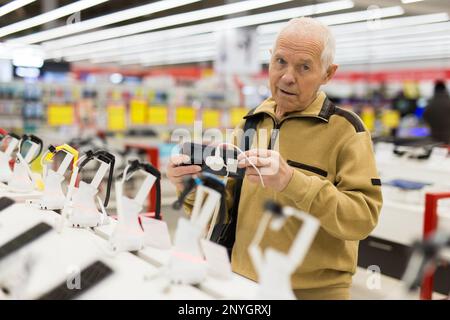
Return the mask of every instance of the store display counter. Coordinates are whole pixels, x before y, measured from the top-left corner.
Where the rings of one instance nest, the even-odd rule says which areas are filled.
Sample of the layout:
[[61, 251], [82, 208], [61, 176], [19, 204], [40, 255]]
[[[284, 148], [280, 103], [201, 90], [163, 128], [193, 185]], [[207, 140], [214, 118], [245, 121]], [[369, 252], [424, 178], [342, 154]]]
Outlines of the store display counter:
[[[51, 291], [51, 289], [70, 280], [71, 271], [74, 278], [81, 270], [99, 260], [112, 270], [104, 279], [85, 292], [81, 292], [76, 298], [87, 299], [211, 299], [210, 295], [192, 286], [184, 285], [172, 285], [168, 291], [166, 281], [157, 277], [159, 269], [131, 253], [126, 252], [116, 253], [112, 251], [107, 241], [86, 229], [63, 228], [61, 233], [53, 230], [42, 236], [23, 248], [20, 252], [13, 252], [11, 256], [17, 255], [23, 257], [29, 256], [31, 260], [30, 275], [23, 298], [36, 299]], [[17, 204], [0, 212], [0, 245], [4, 244], [35, 225], [43, 222], [55, 227], [61, 216], [51, 211], [43, 211], [32, 208], [24, 204]], [[18, 267], [8, 260], [3, 264], [3, 268]], [[81, 288], [83, 289], [83, 276], [81, 276]]]

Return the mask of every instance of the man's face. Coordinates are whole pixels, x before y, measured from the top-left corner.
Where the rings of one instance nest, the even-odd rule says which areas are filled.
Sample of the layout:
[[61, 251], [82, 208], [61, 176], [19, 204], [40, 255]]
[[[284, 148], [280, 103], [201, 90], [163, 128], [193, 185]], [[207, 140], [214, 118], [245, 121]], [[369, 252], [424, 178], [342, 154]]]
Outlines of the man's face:
[[320, 86], [328, 81], [327, 74], [324, 70], [321, 62], [322, 44], [318, 39], [308, 36], [301, 36], [290, 33], [281, 34], [277, 40], [272, 56], [269, 69], [269, 79], [272, 96], [277, 104], [277, 107], [285, 113], [305, 109], [308, 105], [314, 101], [317, 92]]

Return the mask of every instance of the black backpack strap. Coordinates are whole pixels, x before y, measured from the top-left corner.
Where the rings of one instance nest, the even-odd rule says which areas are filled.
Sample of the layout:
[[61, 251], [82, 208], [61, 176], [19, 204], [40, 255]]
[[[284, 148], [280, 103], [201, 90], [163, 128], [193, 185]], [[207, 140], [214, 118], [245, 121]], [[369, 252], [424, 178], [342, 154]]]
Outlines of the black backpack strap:
[[[236, 178], [236, 181], [233, 192], [233, 206], [229, 211], [230, 214], [228, 223], [218, 223], [215, 227], [210, 240], [220, 244], [226, 247], [230, 257], [235, 240], [239, 204], [241, 191], [244, 177], [241, 178]], [[244, 133], [241, 139], [240, 144], [241, 150], [245, 151], [249, 150], [252, 144], [254, 136], [257, 126], [261, 119], [261, 116], [252, 116], [256, 108], [250, 111], [245, 117], [246, 121], [243, 128]]]
[[[243, 129], [244, 133], [240, 143], [240, 148], [244, 151], [248, 151], [251, 147], [258, 123], [260, 122], [261, 117], [257, 116], [252, 116], [256, 108], [250, 111], [246, 116], [246, 121]], [[231, 214], [231, 219], [237, 220], [238, 210], [241, 190], [243, 182], [244, 177], [237, 179], [234, 190], [233, 200], [233, 206], [230, 212]]]

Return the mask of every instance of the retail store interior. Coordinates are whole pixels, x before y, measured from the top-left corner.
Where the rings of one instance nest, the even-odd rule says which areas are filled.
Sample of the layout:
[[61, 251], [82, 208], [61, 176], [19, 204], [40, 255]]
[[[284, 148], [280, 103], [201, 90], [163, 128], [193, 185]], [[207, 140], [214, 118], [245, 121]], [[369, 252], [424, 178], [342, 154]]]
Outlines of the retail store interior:
[[[211, 131], [226, 136], [250, 111], [272, 96], [268, 72], [278, 32], [293, 18], [311, 17], [330, 27], [336, 41], [335, 63], [339, 66], [332, 80], [321, 88], [334, 104], [357, 115], [371, 136], [384, 201], [375, 228], [358, 245], [357, 264], [350, 291], [351, 300], [384, 299], [449, 299], [450, 289], [450, 161], [450, 0], [155, 0], [0, 0], [0, 299], [8, 299], [280, 299], [293, 299], [291, 287], [283, 287], [283, 276], [291, 276], [281, 264], [291, 258], [279, 253], [281, 263], [266, 266], [264, 281], [255, 282], [234, 271], [227, 250], [210, 239], [226, 195], [214, 179], [223, 180], [225, 175], [197, 176], [184, 184], [197, 189], [193, 215], [187, 215], [180, 202], [180, 194], [166, 174], [173, 153], [183, 152], [179, 137], [184, 134], [203, 144]], [[265, 210], [304, 222], [293, 242], [300, 241], [297, 265], [301, 264], [315, 234], [299, 236], [308, 226], [308, 213], [272, 203]], [[78, 290], [66, 286], [67, 275], [78, 274], [89, 284]], [[425, 115], [431, 103], [440, 103], [443, 111], [432, 122]], [[435, 125], [448, 128], [436, 133]]]

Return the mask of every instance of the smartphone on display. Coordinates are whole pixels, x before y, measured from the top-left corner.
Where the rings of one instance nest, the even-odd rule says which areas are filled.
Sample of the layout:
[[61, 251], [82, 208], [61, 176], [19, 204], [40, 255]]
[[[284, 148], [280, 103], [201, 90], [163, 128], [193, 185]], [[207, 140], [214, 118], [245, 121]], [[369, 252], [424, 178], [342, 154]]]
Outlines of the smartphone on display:
[[229, 177], [243, 177], [245, 173], [245, 168], [237, 168], [238, 161], [237, 159], [238, 155], [238, 151], [232, 148], [225, 146], [219, 148], [220, 156], [223, 160], [227, 167], [228, 168], [223, 167], [221, 170], [216, 171], [207, 166], [205, 162], [208, 156], [214, 156], [216, 151], [217, 146], [211, 145], [200, 144], [189, 142], [181, 144], [180, 153], [186, 155], [190, 156], [190, 160], [191, 161], [181, 164], [185, 166], [190, 165], [197, 165], [201, 166], [203, 171], [206, 172], [222, 176], [227, 176], [227, 171]]

